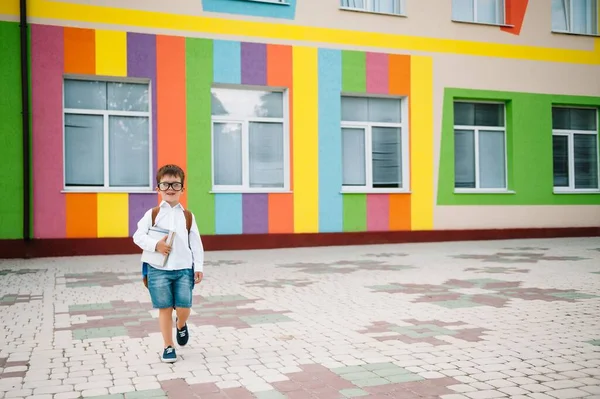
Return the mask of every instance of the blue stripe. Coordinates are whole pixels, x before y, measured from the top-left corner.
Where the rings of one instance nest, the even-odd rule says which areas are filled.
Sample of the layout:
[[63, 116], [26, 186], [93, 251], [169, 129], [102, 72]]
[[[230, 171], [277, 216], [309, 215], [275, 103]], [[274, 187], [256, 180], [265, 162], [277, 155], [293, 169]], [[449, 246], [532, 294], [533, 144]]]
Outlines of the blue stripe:
[[216, 234], [242, 234], [243, 230], [242, 194], [215, 194]]
[[319, 232], [343, 232], [343, 198], [340, 193], [342, 186], [342, 160], [341, 117], [342, 62], [341, 52], [337, 50], [319, 49], [318, 56], [318, 70], [319, 92], [318, 102], [319, 110], [319, 218]]
[[[237, 84], [241, 84], [241, 46], [240, 42], [219, 40], [213, 40], [214, 77], [214, 83]], [[243, 228], [243, 219], [242, 194], [215, 194], [215, 214], [216, 234], [242, 234]]]
[[296, 4], [297, 0], [289, 0], [285, 3], [280, 4], [274, 3], [239, 0], [202, 0], [202, 7], [205, 12], [213, 12], [252, 16], [271, 18], [288, 19], [295, 19]]
[[241, 84], [241, 46], [240, 42], [219, 40], [213, 40], [214, 64], [214, 82], [216, 83]]

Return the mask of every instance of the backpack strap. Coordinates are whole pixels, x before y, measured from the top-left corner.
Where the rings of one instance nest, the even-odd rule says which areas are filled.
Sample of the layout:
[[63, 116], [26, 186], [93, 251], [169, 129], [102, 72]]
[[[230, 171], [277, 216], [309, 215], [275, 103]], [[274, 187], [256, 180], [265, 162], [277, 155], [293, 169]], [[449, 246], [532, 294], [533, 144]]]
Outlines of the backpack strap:
[[[186, 221], [186, 226], [188, 233], [190, 232], [192, 224], [193, 217], [191, 212], [188, 210], [184, 210], [184, 214]], [[152, 209], [152, 227], [153, 225], [154, 227], [156, 218], [160, 209], [158, 206], [153, 208]]]
[[184, 213], [186, 221], [186, 227], [189, 235], [191, 229], [193, 216], [192, 217], [192, 213], [188, 210], [184, 210]]
[[157, 206], [153, 208], [152, 209], [151, 219], [152, 225], [153, 227], [155, 225], [155, 221], [160, 209], [159, 206]]

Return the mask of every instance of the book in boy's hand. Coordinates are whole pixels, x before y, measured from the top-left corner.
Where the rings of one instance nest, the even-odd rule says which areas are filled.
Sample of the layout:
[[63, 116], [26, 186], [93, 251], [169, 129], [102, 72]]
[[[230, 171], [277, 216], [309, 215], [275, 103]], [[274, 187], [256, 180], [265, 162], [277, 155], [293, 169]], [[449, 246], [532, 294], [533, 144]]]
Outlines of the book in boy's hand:
[[[148, 251], [144, 250], [142, 254], [142, 262], [146, 262], [153, 266], [158, 267], [165, 267], [168, 258], [168, 254], [163, 254], [159, 252], [155, 251]], [[166, 242], [167, 245], [172, 246], [174, 241], [175, 235], [175, 231], [172, 231], [155, 227], [151, 227], [148, 232], [148, 235], [153, 238], [162, 239], [166, 236], [167, 237]]]

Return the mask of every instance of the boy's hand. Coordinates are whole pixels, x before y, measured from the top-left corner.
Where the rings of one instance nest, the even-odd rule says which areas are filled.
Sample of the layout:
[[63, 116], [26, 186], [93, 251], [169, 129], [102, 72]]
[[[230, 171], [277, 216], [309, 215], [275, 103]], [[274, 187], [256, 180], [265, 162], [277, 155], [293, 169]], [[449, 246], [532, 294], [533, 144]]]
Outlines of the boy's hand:
[[168, 236], [164, 236], [157, 244], [156, 247], [156, 251], [161, 253], [165, 255], [169, 254], [171, 250], [171, 246], [169, 246], [166, 242]]
[[194, 284], [198, 284], [202, 281], [203, 277], [203, 273], [201, 272], [195, 272], [194, 275]]

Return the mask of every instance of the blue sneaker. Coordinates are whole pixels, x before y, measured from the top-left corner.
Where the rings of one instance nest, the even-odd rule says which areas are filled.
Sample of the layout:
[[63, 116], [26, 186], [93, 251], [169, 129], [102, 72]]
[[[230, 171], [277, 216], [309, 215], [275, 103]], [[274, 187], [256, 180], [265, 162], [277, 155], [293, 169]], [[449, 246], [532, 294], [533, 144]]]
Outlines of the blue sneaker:
[[168, 347], [164, 349], [161, 360], [166, 363], [172, 363], [176, 361], [177, 360], [177, 356], [174, 348], [170, 346], [168, 346]]
[[177, 332], [176, 336], [177, 342], [179, 346], [185, 346], [188, 342], [189, 338], [189, 334], [188, 330], [187, 323], [182, 327], [182, 329], [177, 328], [177, 325], [176, 328]]

